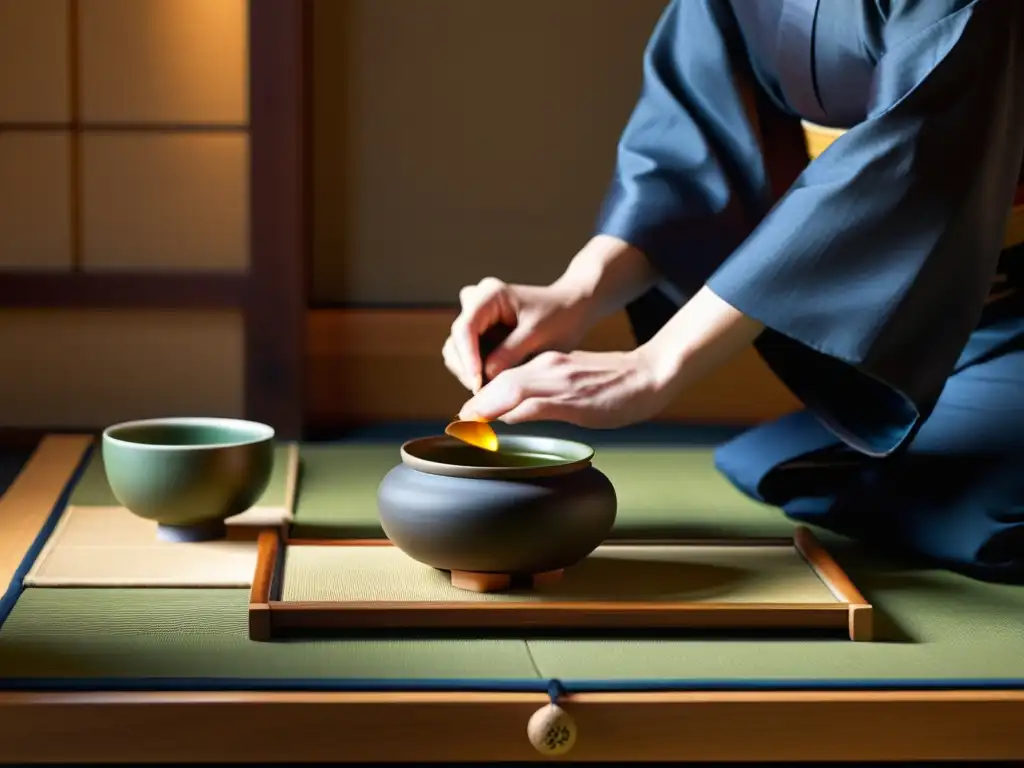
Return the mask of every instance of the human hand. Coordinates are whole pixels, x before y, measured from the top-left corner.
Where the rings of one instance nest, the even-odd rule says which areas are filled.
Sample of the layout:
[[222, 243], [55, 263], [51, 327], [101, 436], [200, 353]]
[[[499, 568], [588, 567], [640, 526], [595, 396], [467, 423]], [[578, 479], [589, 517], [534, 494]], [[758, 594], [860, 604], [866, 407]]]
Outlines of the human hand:
[[665, 409], [673, 398], [753, 344], [765, 327], [758, 321], [745, 315], [704, 287], [648, 342], [630, 352], [545, 352], [529, 362], [501, 372], [462, 407], [460, 420], [499, 420], [509, 424], [544, 420], [563, 421], [587, 428], [617, 428], [647, 420]]
[[672, 398], [671, 379], [666, 373], [664, 362], [655, 359], [651, 348], [641, 347], [630, 352], [545, 352], [527, 363], [500, 373], [463, 406], [458, 418], [468, 420], [499, 420], [508, 424], [536, 421], [561, 421], [587, 428], [617, 428], [645, 421], [663, 410]]
[[[486, 278], [477, 285], [464, 287], [460, 292], [461, 312], [454, 322], [443, 348], [445, 365], [467, 389], [475, 393], [480, 390], [485, 379], [490, 380], [534, 354], [550, 350], [568, 351], [579, 345], [592, 323], [589, 306], [583, 292], [563, 283], [541, 286], [507, 284], [495, 278]], [[485, 360], [481, 359], [480, 336], [500, 323], [513, 329]]]

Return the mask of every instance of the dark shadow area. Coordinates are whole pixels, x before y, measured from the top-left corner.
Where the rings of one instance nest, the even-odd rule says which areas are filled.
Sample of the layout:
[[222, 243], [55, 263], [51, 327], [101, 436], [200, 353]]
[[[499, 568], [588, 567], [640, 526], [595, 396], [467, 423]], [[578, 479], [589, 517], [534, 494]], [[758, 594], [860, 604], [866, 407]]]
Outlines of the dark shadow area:
[[[64, 680], [83, 681], [88, 688], [88, 682], [93, 679], [103, 680], [115, 677], [132, 678], [132, 666], [107, 657], [75, 652], [70, 642], [65, 645], [56, 643], [32, 644], [19, 640], [0, 643], [0, 689], [16, 688], [19, 679], [34, 678], [49, 680]], [[174, 669], [168, 669], [166, 674], [173, 675]]]
[[0, 495], [7, 491], [21, 471], [34, 450], [34, 447], [22, 446], [0, 447]]
[[911, 644], [920, 643], [919, 639], [915, 637], [898, 622], [892, 614], [877, 605], [873, 605], [873, 617], [875, 638], [873, 642], [878, 643], [901, 644]]
[[829, 553], [849, 576], [873, 608], [874, 643], [909, 644], [922, 642], [904, 627], [894, 615], [878, 602], [875, 596], [889, 591], [895, 584], [894, 580], [913, 579], [915, 584], [925, 584], [928, 580], [907, 573], [907, 565], [899, 560], [890, 559], [878, 552], [868, 549], [865, 544], [831, 533], [815, 531]]
[[[864, 768], [885, 768], [910, 765], [972, 766], [981, 765], [997, 768], [1019, 768], [1020, 761], [999, 761], [989, 762], [948, 760], [950, 761], [895, 761], [877, 762], [857, 761], [854, 765]], [[685, 766], [689, 768], [745, 768], [764, 764], [749, 762], [643, 762], [644, 766]], [[492, 761], [484, 763], [462, 762], [457, 764], [471, 768], [486, 768], [492, 766], [506, 766], [513, 768], [520, 766], [534, 766], [539, 763], [509, 761]], [[788, 761], [773, 763], [777, 765], [795, 766], [828, 765], [848, 765], [852, 763], [835, 761]], [[205, 765], [201, 763], [145, 763], [152, 768], [183, 768], [190, 766]], [[311, 762], [291, 761], [291, 765], [313, 765], [335, 768], [352, 765], [351, 763]], [[246, 763], [247, 768], [273, 768], [287, 763]], [[573, 765], [582, 766], [605, 766], [619, 764], [614, 762], [581, 762], [573, 761]], [[373, 764], [383, 766], [410, 766], [430, 763], [383, 762]], [[68, 763], [48, 763], [55, 768], [75, 768], [86, 764]], [[438, 764], [449, 765], [450, 761], [434, 761]]]
[[[737, 534], [736, 523], [724, 519], [721, 523], [704, 520], [697, 522], [680, 518], [679, 522], [663, 523], [635, 522], [619, 519], [606, 542], [611, 543], [618, 541], [639, 541], [644, 542], [701, 539], [719, 540], [724, 539], [751, 538], [746, 534]], [[777, 538], [777, 527], [765, 525], [765, 538]], [[772, 536], [768, 531], [775, 529], [776, 535]]]
[[[750, 570], [718, 563], [675, 562], [650, 558], [640, 559], [605, 557], [595, 554], [565, 572], [561, 579], [548, 585], [539, 586], [532, 592], [548, 598], [585, 601], [685, 601], [718, 599], [726, 601], [746, 584], [756, 579], [758, 574]], [[531, 594], [530, 590], [521, 594]]]

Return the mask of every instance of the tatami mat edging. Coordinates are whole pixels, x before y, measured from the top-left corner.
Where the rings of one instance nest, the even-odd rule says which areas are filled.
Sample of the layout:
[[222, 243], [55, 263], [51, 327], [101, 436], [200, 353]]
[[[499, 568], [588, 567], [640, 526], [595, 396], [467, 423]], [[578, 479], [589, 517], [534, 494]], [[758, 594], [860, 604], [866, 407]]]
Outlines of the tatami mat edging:
[[[57, 525], [77, 485], [93, 458], [96, 445], [89, 436], [67, 436], [66, 440], [80, 440], [84, 443], [77, 461], [72, 471], [63, 481], [60, 493], [35, 537], [13, 573], [0, 600], [0, 632], [2, 630], [23, 593], [26, 588], [24, 582]], [[26, 471], [31, 463], [38, 455], [48, 438], [44, 438], [21, 471]]]

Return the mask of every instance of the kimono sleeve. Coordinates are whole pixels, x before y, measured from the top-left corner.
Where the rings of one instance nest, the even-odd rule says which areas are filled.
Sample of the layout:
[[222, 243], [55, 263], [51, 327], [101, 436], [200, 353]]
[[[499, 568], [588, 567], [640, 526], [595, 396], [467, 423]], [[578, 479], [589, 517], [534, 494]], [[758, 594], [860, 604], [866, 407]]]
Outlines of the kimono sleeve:
[[771, 203], [760, 147], [737, 81], [748, 74], [741, 36], [727, 0], [672, 0], [652, 33], [643, 59], [643, 83], [639, 99], [618, 144], [616, 169], [597, 224], [597, 233], [616, 236], [642, 251], [655, 268], [682, 293], [695, 293], [718, 266], [740, 244]]
[[1024, 122], [1021, 14], [1017, 0], [977, 0], [889, 46], [876, 67], [873, 102], [867, 120], [850, 129], [808, 167], [775, 208], [711, 276], [707, 284], [714, 293], [767, 328], [756, 345], [774, 372], [832, 432], [853, 448], [874, 457], [891, 453], [907, 441], [935, 402], [981, 315], [1000, 253], [1024, 151]]

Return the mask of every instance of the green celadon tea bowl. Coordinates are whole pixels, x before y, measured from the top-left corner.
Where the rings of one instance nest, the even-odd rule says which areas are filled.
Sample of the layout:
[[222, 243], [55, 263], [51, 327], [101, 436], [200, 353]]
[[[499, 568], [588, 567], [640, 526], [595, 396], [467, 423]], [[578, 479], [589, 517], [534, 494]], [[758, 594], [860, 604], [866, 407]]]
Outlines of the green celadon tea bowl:
[[393, 544], [415, 560], [441, 570], [512, 575], [530, 575], [564, 569], [586, 558], [607, 538], [616, 520], [617, 498], [612, 482], [592, 464], [594, 449], [582, 443], [545, 437], [502, 436], [498, 452], [482, 450], [445, 435], [414, 440], [401, 446], [401, 463], [387, 474], [378, 487], [378, 512], [383, 531]]
[[108, 427], [102, 434], [102, 457], [107, 479], [113, 494], [120, 504], [139, 517], [157, 522], [159, 538], [169, 541], [200, 541], [221, 538], [226, 535], [226, 520], [251, 508], [261, 497], [269, 485], [274, 465], [274, 428], [255, 422], [223, 418], [185, 417], [131, 421]]

